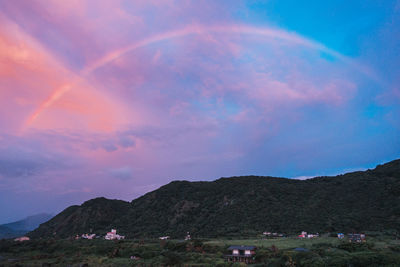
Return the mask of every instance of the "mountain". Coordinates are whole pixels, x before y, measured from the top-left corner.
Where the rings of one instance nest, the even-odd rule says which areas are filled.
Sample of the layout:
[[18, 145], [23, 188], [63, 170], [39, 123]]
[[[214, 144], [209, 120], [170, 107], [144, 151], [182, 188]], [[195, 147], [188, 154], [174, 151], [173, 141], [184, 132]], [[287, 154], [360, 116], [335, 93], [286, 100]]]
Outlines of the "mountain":
[[120, 200], [111, 200], [104, 198], [97, 198], [85, 202], [80, 206], [75, 205], [69, 207], [44, 224], [28, 235], [34, 237], [57, 236], [65, 237], [78, 234], [94, 232], [103, 234], [110, 230], [111, 226], [116, 224], [121, 226], [120, 219], [130, 212], [131, 207], [130, 203]]
[[118, 228], [118, 232], [129, 237], [155, 237], [166, 235], [181, 237], [188, 231], [193, 235], [198, 237], [239, 236], [254, 235], [263, 231], [294, 233], [301, 231], [318, 232], [339, 231], [343, 232], [356, 231], [369, 231], [400, 230], [400, 160], [396, 160], [370, 170], [354, 172], [332, 177], [321, 177], [305, 180], [253, 176], [222, 178], [212, 182], [200, 182], [174, 181], [130, 202], [100, 198], [88, 201], [79, 206], [69, 207], [58, 215], [29, 234], [33, 238], [50, 236], [65, 237], [92, 231], [102, 235], [112, 227]]
[[0, 239], [14, 238], [25, 234], [29, 231], [20, 231], [11, 229], [2, 225], [0, 225]]
[[40, 213], [42, 214], [38, 214], [30, 216], [22, 220], [21, 220], [14, 222], [1, 225], [0, 226], [0, 239], [3, 238], [11, 238], [20, 236], [25, 234], [37, 228], [41, 224], [51, 219], [53, 216], [49, 214], [45, 213]]

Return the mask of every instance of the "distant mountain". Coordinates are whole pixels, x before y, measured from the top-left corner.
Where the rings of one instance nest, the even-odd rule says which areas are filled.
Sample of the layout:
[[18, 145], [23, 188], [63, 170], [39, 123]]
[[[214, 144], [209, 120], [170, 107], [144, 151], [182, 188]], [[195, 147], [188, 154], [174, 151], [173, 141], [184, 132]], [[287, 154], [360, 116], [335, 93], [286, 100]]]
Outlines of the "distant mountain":
[[5, 238], [11, 238], [20, 236], [25, 234], [37, 228], [41, 224], [51, 219], [53, 216], [49, 214], [45, 213], [41, 213], [36, 215], [30, 216], [22, 220], [21, 220], [14, 222], [1, 225], [0, 226], [0, 239]]
[[0, 239], [4, 239], [17, 237], [23, 235], [27, 233], [29, 231], [20, 231], [11, 229], [2, 225], [0, 225]]
[[300, 231], [318, 232], [339, 231], [343, 232], [356, 231], [369, 231], [400, 230], [400, 160], [396, 160], [370, 170], [354, 172], [332, 177], [321, 177], [305, 180], [253, 176], [222, 178], [212, 182], [200, 182], [174, 181], [129, 203], [124, 201], [99, 198], [88, 201], [79, 206], [71, 206], [29, 234], [32, 238], [50, 236], [65, 237], [88, 232], [103, 234], [112, 227], [117, 228], [118, 232], [129, 237], [156, 237], [166, 235], [181, 237], [188, 231], [194, 236], [205, 237], [230, 236], [234, 237], [252, 235], [265, 231], [296, 233]]
[[31, 231], [38, 227], [41, 224], [49, 220], [53, 217], [53, 215], [45, 213], [42, 213], [30, 216], [29, 216], [25, 219], [10, 223], [1, 225], [7, 227], [14, 230]]

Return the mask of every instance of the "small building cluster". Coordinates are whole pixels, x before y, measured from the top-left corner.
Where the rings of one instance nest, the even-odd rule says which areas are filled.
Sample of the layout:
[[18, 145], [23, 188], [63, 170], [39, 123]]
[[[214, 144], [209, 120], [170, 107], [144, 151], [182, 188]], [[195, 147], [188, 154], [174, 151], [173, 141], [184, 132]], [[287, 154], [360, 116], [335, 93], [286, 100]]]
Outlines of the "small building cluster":
[[365, 234], [360, 234], [350, 233], [352, 234], [348, 234], [348, 239], [350, 243], [357, 243], [366, 242], [366, 238]]
[[14, 241], [23, 242], [24, 241], [28, 241], [31, 239], [29, 237], [25, 236], [21, 237], [19, 237], [14, 239]]
[[118, 240], [125, 239], [125, 236], [118, 235], [116, 231], [116, 229], [111, 229], [111, 232], [108, 232], [105, 237], [106, 240]]
[[91, 240], [91, 239], [95, 238], [96, 235], [94, 234], [82, 234], [81, 237], [83, 239], [87, 239]]
[[[348, 241], [352, 243], [357, 243], [366, 242], [366, 235], [361, 233], [349, 233], [348, 235], [347, 233]], [[344, 239], [345, 237], [346, 236], [342, 233], [337, 233], [338, 240], [339, 239]]]
[[78, 234], [73, 238], [76, 240], [83, 239], [87, 239], [91, 240], [95, 238], [99, 238], [99, 236], [97, 236], [94, 234], [86, 234], [78, 235]]
[[[125, 236], [118, 235], [116, 229], [111, 229], [111, 232], [108, 232], [104, 237], [104, 239], [109, 240], [118, 240], [125, 239]], [[73, 237], [72, 238], [76, 240], [82, 239], [86, 239], [90, 240], [100, 238], [102, 237], [95, 234], [90, 234], [86, 233], [81, 235], [77, 234]]]
[[284, 237], [284, 234], [280, 233], [262, 232], [264, 233], [262, 234], [266, 237], [278, 238], [279, 237]]
[[313, 234], [308, 234], [307, 232], [303, 231], [299, 236], [298, 234], [298, 238], [307, 238], [311, 239], [309, 238], [314, 238], [319, 237], [319, 233]]
[[224, 257], [230, 262], [235, 262], [254, 263], [255, 261], [256, 247], [254, 246], [231, 246], [227, 249], [231, 252], [227, 255]]

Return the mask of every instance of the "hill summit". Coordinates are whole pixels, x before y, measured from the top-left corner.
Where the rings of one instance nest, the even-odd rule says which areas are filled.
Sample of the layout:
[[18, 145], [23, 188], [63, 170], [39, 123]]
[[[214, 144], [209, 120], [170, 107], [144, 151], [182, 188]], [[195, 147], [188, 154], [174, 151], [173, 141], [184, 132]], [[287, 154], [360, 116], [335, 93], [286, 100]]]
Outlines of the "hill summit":
[[29, 234], [33, 238], [51, 236], [62, 238], [89, 232], [103, 234], [111, 228], [117, 228], [120, 233], [130, 238], [164, 236], [181, 237], [187, 232], [199, 237], [238, 236], [254, 235], [263, 231], [270, 231], [288, 233], [296, 233], [303, 230], [311, 232], [349, 231], [369, 231], [400, 230], [400, 160], [396, 160], [379, 166], [372, 170], [359, 171], [331, 177], [318, 177], [306, 180], [269, 177], [249, 176], [223, 178], [210, 182], [174, 181], [130, 202], [100, 198], [92, 199], [79, 206], [71, 206]]

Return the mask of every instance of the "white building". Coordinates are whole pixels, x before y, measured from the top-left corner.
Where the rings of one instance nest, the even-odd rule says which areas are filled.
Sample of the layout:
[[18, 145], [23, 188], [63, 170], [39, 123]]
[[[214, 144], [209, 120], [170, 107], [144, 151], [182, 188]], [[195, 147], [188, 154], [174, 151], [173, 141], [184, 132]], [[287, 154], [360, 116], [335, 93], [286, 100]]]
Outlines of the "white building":
[[307, 236], [307, 232], [303, 231], [302, 231], [300, 235], [297, 236], [300, 238], [306, 238]]
[[14, 241], [19, 241], [19, 242], [31, 240], [29, 239], [31, 238], [24, 236], [23, 237], [19, 237], [14, 239]]
[[185, 239], [186, 241], [191, 240], [191, 236], [189, 232], [187, 232], [187, 236], [186, 234]]
[[89, 239], [90, 240], [94, 238], [95, 236], [95, 234], [89, 234], [91, 235], [87, 234], [82, 234], [81, 238], [85, 239]]
[[319, 233], [315, 233], [317, 234], [309, 234], [308, 233], [307, 238], [315, 238], [319, 237]]
[[106, 240], [120, 240], [125, 238], [125, 236], [121, 236], [116, 233], [116, 229], [111, 229], [111, 232], [108, 232], [105, 237]]

